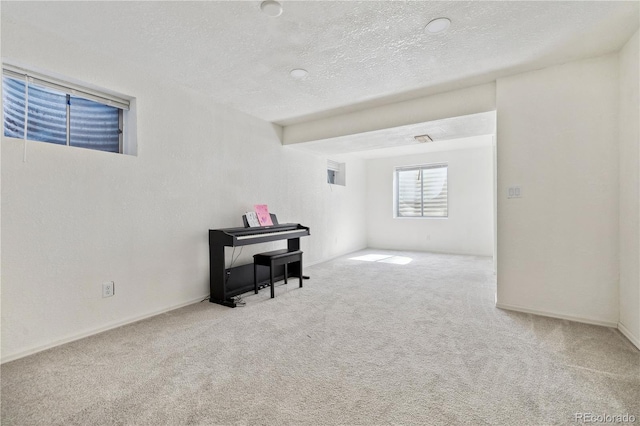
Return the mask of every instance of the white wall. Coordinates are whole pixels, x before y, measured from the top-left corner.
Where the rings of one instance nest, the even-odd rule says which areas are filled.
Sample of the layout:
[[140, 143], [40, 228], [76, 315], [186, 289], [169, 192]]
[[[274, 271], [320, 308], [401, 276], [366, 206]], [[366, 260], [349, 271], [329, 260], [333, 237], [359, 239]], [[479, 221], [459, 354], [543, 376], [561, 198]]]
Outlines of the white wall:
[[[373, 248], [400, 249], [491, 256], [493, 252], [493, 159], [492, 136], [473, 138], [484, 140], [484, 147], [444, 151], [408, 156], [395, 157], [367, 160], [367, 197], [368, 221], [367, 225], [368, 245]], [[448, 162], [448, 177], [449, 215], [448, 219], [394, 218], [393, 205], [394, 187], [393, 189], [394, 168], [400, 166], [435, 163]], [[456, 141], [448, 141], [455, 145]]]
[[[4, 362], [37, 350], [204, 298], [209, 292], [208, 229], [241, 226], [241, 214], [256, 203], [266, 203], [282, 222], [298, 222], [311, 227], [311, 236], [301, 240], [306, 263], [313, 263], [365, 247], [366, 243], [364, 162], [347, 156], [347, 187], [331, 188], [326, 183], [326, 158], [283, 147], [278, 136], [279, 128], [255, 118], [215, 105], [215, 93], [197, 93], [183, 90], [171, 82], [154, 80], [131, 64], [83, 50], [51, 35], [2, 21], [2, 55], [6, 58], [136, 97], [138, 108], [138, 156], [119, 155], [28, 141], [27, 163], [22, 162], [23, 141], [2, 137], [2, 358]], [[116, 296], [101, 299], [101, 283], [115, 280]], [[250, 258], [251, 250], [265, 250], [261, 246], [244, 249], [243, 259]], [[211, 309], [230, 309], [211, 304]]]
[[640, 98], [639, 36], [637, 32], [620, 52], [620, 205], [620, 312], [619, 329], [640, 348], [640, 220], [640, 188], [639, 179], [640, 157]]
[[[618, 245], [618, 56], [614, 54], [602, 57], [570, 63], [497, 80], [498, 232], [498, 306], [613, 326], [618, 322], [618, 276], [619, 268]], [[520, 199], [506, 199], [507, 187], [515, 184], [522, 185], [524, 197]]]

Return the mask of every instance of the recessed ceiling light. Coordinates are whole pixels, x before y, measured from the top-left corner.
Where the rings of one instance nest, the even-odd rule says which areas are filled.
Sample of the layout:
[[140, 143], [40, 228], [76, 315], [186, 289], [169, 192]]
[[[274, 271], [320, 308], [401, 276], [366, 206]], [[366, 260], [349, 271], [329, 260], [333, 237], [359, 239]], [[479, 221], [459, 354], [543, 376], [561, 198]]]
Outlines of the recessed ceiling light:
[[301, 79], [305, 78], [308, 74], [308, 71], [304, 69], [294, 69], [290, 71], [291, 78], [292, 77], [296, 79]]
[[425, 30], [430, 33], [434, 34], [439, 33], [446, 30], [450, 26], [451, 22], [448, 18], [438, 18], [431, 21], [426, 25]]
[[276, 17], [281, 15], [283, 10], [282, 5], [278, 1], [272, 0], [266, 0], [261, 3], [260, 7], [263, 13], [267, 15], [272, 17]]

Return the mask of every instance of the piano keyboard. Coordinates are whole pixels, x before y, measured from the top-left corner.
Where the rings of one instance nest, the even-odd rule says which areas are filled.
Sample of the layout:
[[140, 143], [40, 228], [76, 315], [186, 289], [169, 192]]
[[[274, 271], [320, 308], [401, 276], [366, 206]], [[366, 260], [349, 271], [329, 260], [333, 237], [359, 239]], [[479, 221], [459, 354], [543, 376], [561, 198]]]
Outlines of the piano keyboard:
[[242, 240], [256, 238], [260, 238], [275, 235], [282, 235], [301, 232], [301, 230], [299, 229], [293, 229], [295, 230], [290, 230], [273, 232], [263, 233], [259, 233], [247, 235], [237, 236], [236, 239], [238, 240]]

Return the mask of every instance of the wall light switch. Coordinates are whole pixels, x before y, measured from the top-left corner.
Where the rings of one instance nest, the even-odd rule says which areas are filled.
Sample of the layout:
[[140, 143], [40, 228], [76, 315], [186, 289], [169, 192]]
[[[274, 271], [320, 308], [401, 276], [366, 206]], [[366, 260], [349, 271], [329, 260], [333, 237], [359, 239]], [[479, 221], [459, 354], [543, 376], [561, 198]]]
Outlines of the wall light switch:
[[507, 198], [521, 198], [522, 196], [522, 190], [520, 186], [513, 186], [508, 188], [507, 194]]

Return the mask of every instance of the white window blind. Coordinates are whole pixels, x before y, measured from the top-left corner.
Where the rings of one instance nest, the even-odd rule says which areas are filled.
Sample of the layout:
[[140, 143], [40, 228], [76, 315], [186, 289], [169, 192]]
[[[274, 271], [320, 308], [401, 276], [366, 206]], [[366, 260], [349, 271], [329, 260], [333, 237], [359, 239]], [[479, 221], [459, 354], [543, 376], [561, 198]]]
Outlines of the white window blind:
[[4, 135], [11, 137], [118, 153], [123, 153], [123, 110], [129, 110], [130, 102], [126, 99], [89, 89], [5, 64], [3, 68], [2, 82], [3, 86]]
[[327, 169], [329, 170], [336, 171], [336, 172], [340, 170], [340, 163], [337, 162], [332, 160], [327, 160]]
[[3, 75], [24, 81], [26, 76], [28, 82], [57, 91], [67, 94], [72, 95], [124, 110], [129, 110], [130, 106], [130, 101], [124, 98], [85, 87], [68, 82], [63, 81], [28, 70], [6, 64], [2, 64]]
[[434, 164], [430, 165], [396, 168], [396, 217], [448, 217], [448, 193], [447, 184], [448, 178], [447, 174], [448, 168], [447, 164]]

